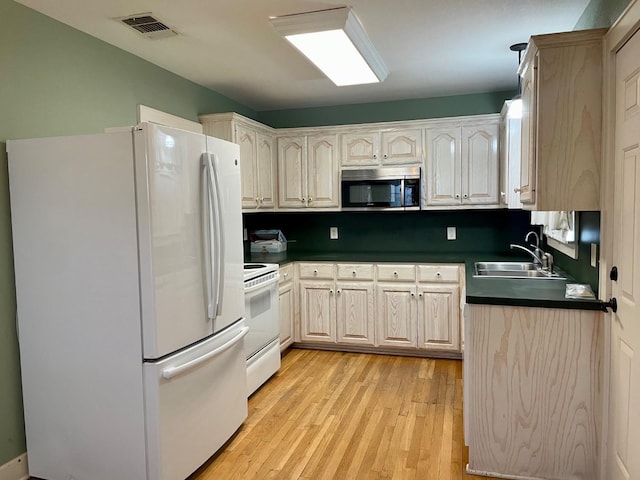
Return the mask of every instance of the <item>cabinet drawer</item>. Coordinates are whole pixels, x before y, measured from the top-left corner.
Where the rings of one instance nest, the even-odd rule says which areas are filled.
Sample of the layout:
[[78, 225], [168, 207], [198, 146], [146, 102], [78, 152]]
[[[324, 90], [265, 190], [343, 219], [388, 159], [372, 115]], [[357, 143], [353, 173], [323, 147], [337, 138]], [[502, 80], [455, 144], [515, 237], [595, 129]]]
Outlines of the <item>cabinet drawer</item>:
[[288, 265], [284, 265], [279, 268], [280, 279], [279, 283], [282, 284], [293, 280], [293, 264], [286, 264]]
[[372, 264], [338, 264], [338, 271], [337, 275], [339, 280], [373, 280], [374, 276], [374, 269]]
[[299, 275], [300, 279], [326, 279], [333, 280], [334, 276], [334, 264], [324, 263], [299, 263]]
[[417, 277], [419, 282], [459, 282], [459, 267], [456, 265], [417, 265]]
[[389, 281], [415, 281], [415, 265], [384, 264], [377, 265], [378, 275], [378, 280]]

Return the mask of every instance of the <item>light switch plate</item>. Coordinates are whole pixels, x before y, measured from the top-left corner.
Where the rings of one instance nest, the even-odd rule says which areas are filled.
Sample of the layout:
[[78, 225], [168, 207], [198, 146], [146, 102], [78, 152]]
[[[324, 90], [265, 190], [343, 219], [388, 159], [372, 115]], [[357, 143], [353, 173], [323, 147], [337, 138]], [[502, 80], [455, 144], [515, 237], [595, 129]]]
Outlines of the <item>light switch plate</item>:
[[593, 243], [591, 243], [591, 259], [590, 263], [592, 267], [596, 267], [597, 265], [597, 244]]
[[338, 239], [338, 227], [330, 227], [330, 239], [334, 239], [332, 240]]
[[456, 227], [447, 227], [447, 240], [456, 240], [457, 236]]

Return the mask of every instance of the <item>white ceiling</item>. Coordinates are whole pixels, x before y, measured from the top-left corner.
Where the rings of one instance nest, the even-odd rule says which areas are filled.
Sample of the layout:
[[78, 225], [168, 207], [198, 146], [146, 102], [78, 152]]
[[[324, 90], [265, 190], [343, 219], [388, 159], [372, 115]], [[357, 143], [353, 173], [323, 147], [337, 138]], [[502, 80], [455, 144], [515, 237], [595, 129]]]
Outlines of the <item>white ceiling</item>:
[[[518, 42], [526, 42], [531, 35], [572, 30], [590, 0], [352, 0], [350, 4], [391, 72], [382, 84], [337, 87], [275, 32], [268, 21], [269, 17], [317, 10], [346, 5], [337, 0], [16, 0], [27, 6], [136, 55], [205, 87], [216, 91], [257, 111], [292, 108], [374, 102], [516, 89], [517, 54], [509, 50], [509, 46]], [[180, 36], [150, 41], [112, 19], [150, 11], [179, 32]]]

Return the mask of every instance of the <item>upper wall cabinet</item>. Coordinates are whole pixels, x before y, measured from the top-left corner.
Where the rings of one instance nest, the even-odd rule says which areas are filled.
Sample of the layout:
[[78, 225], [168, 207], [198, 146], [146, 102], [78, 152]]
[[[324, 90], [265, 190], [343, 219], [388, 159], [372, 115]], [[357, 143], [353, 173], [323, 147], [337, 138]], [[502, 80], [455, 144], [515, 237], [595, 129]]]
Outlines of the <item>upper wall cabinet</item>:
[[422, 138], [420, 128], [414, 129], [396, 129], [358, 130], [344, 130], [340, 135], [342, 147], [341, 154], [341, 166], [346, 167], [360, 167], [367, 166], [420, 164], [422, 160]]
[[521, 141], [521, 113], [516, 113], [511, 106], [513, 101], [506, 101], [501, 112], [500, 125], [500, 145], [499, 149], [500, 167], [500, 202], [501, 206], [511, 209], [522, 209], [519, 192], [520, 188]]
[[205, 134], [237, 143], [240, 147], [241, 185], [242, 201], [243, 210], [273, 209], [275, 205], [275, 160], [276, 156], [274, 135], [272, 130], [267, 127], [236, 114], [215, 114], [200, 116]]
[[461, 119], [426, 128], [426, 207], [453, 206], [499, 206], [498, 185], [499, 174], [498, 168], [499, 115], [487, 115], [480, 121], [476, 119]]
[[279, 195], [278, 206], [283, 209], [316, 208], [338, 208], [339, 204], [337, 138], [336, 134], [324, 135], [319, 134], [303, 136], [282, 136], [278, 138], [278, 173]]
[[607, 29], [599, 29], [535, 36], [531, 37], [519, 70], [522, 81], [522, 97], [523, 103], [522, 122], [520, 199], [525, 209], [558, 211], [571, 210], [599, 210], [601, 146], [602, 100], [602, 41]]

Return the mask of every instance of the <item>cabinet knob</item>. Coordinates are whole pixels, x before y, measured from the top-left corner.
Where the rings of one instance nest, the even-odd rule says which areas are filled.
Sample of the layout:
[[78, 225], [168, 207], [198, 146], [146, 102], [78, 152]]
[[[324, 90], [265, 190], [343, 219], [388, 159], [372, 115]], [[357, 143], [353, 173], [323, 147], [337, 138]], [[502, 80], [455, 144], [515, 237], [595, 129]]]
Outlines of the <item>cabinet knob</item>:
[[308, 204], [309, 204], [313, 201], [313, 197], [308, 197], [307, 205]]
[[283, 274], [284, 278], [287, 278], [288, 276], [288, 272], [286, 272]]
[[334, 290], [332, 289], [329, 290], [330, 295], [333, 295], [334, 294]]
[[415, 297], [416, 296], [415, 292], [411, 292], [410, 295], [411, 297]]
[[504, 198], [505, 196], [506, 198], [506, 192], [500, 192], [500, 196]]
[[373, 159], [377, 159], [378, 157], [377, 153], [376, 155], [375, 153], [373, 156]]
[[461, 198], [460, 197], [460, 194], [456, 194], [455, 197], [457, 199]]
[[514, 193], [519, 193], [521, 192], [521, 188], [514, 188]]
[[386, 159], [388, 158], [388, 154], [384, 154], [383, 156], [385, 160]]
[[420, 298], [423, 298], [423, 293], [422, 292], [418, 294], [419, 299]]
[[464, 194], [463, 196], [465, 199], [469, 198], [469, 195], [468, 194]]
[[441, 272], [436, 272], [436, 276], [437, 278], [441, 278], [442, 275]]
[[356, 274], [357, 276], [355, 269], [352, 273], [352, 276], [355, 277], [356, 277]]
[[318, 274], [318, 270], [316, 269], [314, 269], [313, 273], [316, 277]]
[[341, 293], [341, 289], [337, 289], [336, 293], [339, 294]]
[[393, 274], [394, 277], [398, 277], [398, 272], [396, 271], [394, 271]]
[[302, 199], [301, 197], [301, 202], [303, 203], [307, 203], [305, 202], [307, 201], [305, 197], [303, 197]]

